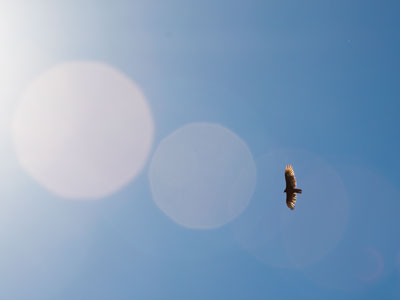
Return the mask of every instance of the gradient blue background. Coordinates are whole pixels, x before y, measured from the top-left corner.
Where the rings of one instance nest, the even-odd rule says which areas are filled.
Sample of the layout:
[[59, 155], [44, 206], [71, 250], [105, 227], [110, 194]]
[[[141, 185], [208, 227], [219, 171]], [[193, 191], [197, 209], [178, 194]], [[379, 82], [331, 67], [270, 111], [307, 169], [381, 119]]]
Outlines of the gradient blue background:
[[[0, 190], [0, 299], [345, 299], [400, 299], [400, 246], [398, 210], [400, 206], [398, 115], [400, 111], [400, 34], [399, 3], [395, 1], [207, 1], [3, 1], [0, 5], [1, 33], [0, 132], [1, 177]], [[156, 129], [154, 149], [161, 139], [184, 124], [197, 121], [216, 122], [234, 131], [246, 142], [256, 159], [277, 147], [300, 148], [319, 156], [336, 168], [348, 188], [350, 207], [349, 223], [343, 237], [322, 264], [330, 269], [336, 256], [354, 250], [354, 256], [344, 254], [343, 272], [349, 271], [358, 255], [354, 244], [380, 250], [384, 263], [380, 276], [353, 288], [341, 288], [334, 283], [341, 278], [340, 269], [328, 288], [312, 280], [302, 270], [283, 269], [263, 264], [240, 246], [232, 233], [232, 223], [215, 230], [202, 231], [186, 229], [174, 223], [159, 210], [151, 198], [146, 168], [137, 179], [117, 193], [96, 202], [69, 201], [50, 194], [24, 173], [17, 163], [8, 126], [22, 90], [31, 79], [55, 64], [69, 60], [94, 60], [109, 63], [126, 74], [141, 86], [153, 111]], [[91, 229], [83, 236], [72, 236], [56, 250], [56, 255], [42, 255], [42, 260], [55, 258], [49, 270], [25, 269], [35, 255], [31, 247], [40, 240], [50, 245], [64, 239], [59, 235], [76, 219], [88, 221]], [[65, 280], [63, 270], [77, 261], [82, 241], [90, 244], [88, 253], [79, 263], [79, 272]], [[368, 169], [356, 177], [351, 176], [350, 168]], [[273, 201], [256, 192], [254, 201]], [[373, 190], [371, 194], [359, 189], [363, 187]]]

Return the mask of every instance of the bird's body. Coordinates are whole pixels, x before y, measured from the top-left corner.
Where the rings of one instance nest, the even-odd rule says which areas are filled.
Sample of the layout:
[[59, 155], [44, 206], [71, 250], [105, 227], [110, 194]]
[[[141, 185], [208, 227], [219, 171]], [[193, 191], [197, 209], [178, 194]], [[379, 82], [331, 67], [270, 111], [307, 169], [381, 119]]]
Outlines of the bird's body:
[[291, 165], [287, 165], [285, 169], [285, 175], [286, 187], [284, 191], [286, 194], [286, 203], [288, 207], [292, 210], [295, 208], [297, 193], [302, 193], [302, 190], [296, 188], [296, 181], [293, 169]]

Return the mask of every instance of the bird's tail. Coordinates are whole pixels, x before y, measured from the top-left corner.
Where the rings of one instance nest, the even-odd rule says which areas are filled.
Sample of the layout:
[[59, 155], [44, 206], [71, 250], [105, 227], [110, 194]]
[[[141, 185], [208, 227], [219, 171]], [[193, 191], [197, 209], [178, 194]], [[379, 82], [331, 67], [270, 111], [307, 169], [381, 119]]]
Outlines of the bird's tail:
[[294, 189], [294, 192], [297, 193], [301, 194], [302, 193], [302, 189]]

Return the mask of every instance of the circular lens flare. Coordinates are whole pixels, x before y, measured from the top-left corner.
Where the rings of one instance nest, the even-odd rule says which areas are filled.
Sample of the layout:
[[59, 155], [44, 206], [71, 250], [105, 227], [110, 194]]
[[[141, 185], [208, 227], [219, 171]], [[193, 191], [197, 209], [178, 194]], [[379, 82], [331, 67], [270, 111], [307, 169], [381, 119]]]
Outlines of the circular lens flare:
[[395, 239], [400, 235], [397, 212], [400, 205], [394, 195], [398, 194], [397, 190], [382, 177], [364, 167], [345, 166], [339, 169], [349, 197], [350, 205], [349, 224], [345, 237], [332, 254], [322, 261], [303, 270], [306, 276], [321, 286], [333, 288], [340, 290], [358, 290], [366, 288], [375, 283], [383, 276], [390, 273], [395, 266], [395, 260], [396, 252], [394, 247]]
[[[303, 151], [293, 150], [277, 149], [257, 159], [258, 181], [254, 199], [248, 209], [234, 224], [233, 229], [240, 244], [264, 263], [277, 267], [286, 268], [301, 268], [319, 261], [330, 253], [341, 239], [346, 228], [348, 215], [348, 202], [343, 183], [337, 173], [329, 164], [309, 153]], [[288, 164], [292, 163], [297, 181], [297, 187], [302, 189], [303, 193], [298, 195], [295, 211], [290, 211], [286, 204], [284, 168]]]
[[160, 209], [174, 221], [186, 227], [200, 229], [207, 229], [219, 227], [234, 219], [247, 207], [254, 190], [256, 178], [256, 169], [251, 153], [244, 141], [231, 131], [217, 124], [201, 123], [192, 123], [177, 130], [160, 142], [150, 165], [149, 176], [153, 199]]
[[117, 70], [105, 64], [96, 62], [71, 62], [58, 65], [39, 76], [26, 88], [13, 120], [13, 134], [15, 147], [20, 164], [29, 174], [50, 191], [62, 197], [74, 199], [90, 199], [104, 197], [116, 191], [135, 177], [144, 166], [152, 144], [154, 127], [151, 112], [144, 96], [136, 84]]

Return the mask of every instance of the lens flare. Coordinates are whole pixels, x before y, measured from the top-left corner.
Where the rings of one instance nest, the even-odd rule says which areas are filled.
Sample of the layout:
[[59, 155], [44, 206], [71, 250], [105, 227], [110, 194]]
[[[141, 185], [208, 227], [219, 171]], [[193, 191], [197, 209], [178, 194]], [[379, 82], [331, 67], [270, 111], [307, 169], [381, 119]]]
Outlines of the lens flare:
[[174, 221], [186, 227], [200, 229], [207, 229], [219, 227], [229, 222], [239, 215], [247, 206], [253, 193], [256, 179], [256, 169], [251, 153], [244, 141], [231, 131], [219, 125], [204, 123], [192, 123], [177, 130], [160, 142], [152, 160], [149, 171], [149, 178], [154, 201], [162, 211]]
[[147, 159], [153, 140], [153, 119], [145, 97], [137, 85], [117, 70], [105, 64], [96, 62], [71, 62], [58, 65], [39, 76], [26, 89], [13, 119], [13, 134], [16, 152], [20, 163], [27, 173], [50, 191], [62, 197], [74, 199], [92, 199], [106, 196], [116, 191], [133, 179], [142, 169]]
[[346, 166], [338, 169], [344, 182], [351, 203], [349, 218], [349, 224], [345, 237], [336, 250], [323, 261], [303, 270], [305, 275], [315, 282], [322, 286], [343, 290], [360, 290], [376, 283], [381, 277], [391, 273], [395, 267], [396, 248], [392, 244], [400, 234], [397, 212], [400, 205], [394, 195], [398, 195], [397, 189], [381, 176], [364, 167]]
[[[334, 168], [321, 159], [305, 151], [278, 149], [260, 157], [256, 160], [258, 171], [258, 181], [254, 199], [244, 214], [236, 221], [232, 227], [239, 244], [263, 262], [276, 267], [287, 268], [301, 268], [319, 261], [329, 254], [340, 241], [346, 228], [348, 215], [348, 201], [344, 185]], [[298, 188], [303, 189], [303, 193], [298, 196], [295, 211], [290, 211], [285, 202], [286, 196], [283, 192], [285, 188], [284, 168], [288, 164], [292, 164], [296, 175]]]

